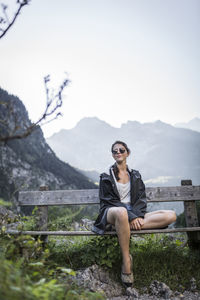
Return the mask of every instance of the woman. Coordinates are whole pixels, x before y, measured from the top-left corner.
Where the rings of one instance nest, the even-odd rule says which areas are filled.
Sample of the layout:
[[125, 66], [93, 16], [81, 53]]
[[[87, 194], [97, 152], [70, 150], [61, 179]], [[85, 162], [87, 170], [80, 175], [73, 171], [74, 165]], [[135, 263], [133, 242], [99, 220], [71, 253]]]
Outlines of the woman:
[[147, 203], [146, 199], [145, 186], [141, 178], [139, 171], [129, 169], [126, 163], [127, 157], [131, 154], [127, 144], [121, 141], [116, 141], [111, 148], [112, 155], [115, 161], [114, 165], [110, 167], [109, 174], [105, 173], [100, 175], [99, 197], [100, 199], [100, 213], [93, 227], [93, 231], [99, 234], [103, 234], [109, 224], [115, 226], [122, 254], [122, 261], [123, 261], [121, 273], [121, 281], [127, 286], [131, 286], [133, 282], [132, 263], [132, 257], [129, 252], [130, 229], [139, 230], [143, 229], [162, 228], [167, 226], [176, 220], [176, 215], [174, 211], [168, 210], [160, 210], [148, 213], [146, 213], [146, 207]]

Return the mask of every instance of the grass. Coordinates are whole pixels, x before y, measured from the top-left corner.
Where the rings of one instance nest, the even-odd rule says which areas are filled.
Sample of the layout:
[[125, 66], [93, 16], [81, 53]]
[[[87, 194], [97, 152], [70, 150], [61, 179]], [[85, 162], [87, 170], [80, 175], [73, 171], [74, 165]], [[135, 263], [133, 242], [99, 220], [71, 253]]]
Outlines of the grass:
[[[133, 256], [133, 266], [135, 281], [135, 287], [139, 289], [149, 286], [153, 280], [156, 280], [164, 282], [173, 290], [177, 290], [181, 291], [190, 287], [190, 280], [194, 277], [197, 281], [197, 286], [200, 290], [200, 251], [191, 251], [185, 242], [187, 238], [185, 234], [174, 234], [173, 236], [164, 234], [153, 234], [151, 235], [146, 235], [142, 238], [131, 238], [130, 251]], [[119, 280], [121, 269], [121, 256], [119, 246], [116, 237], [106, 237], [84, 238], [86, 239], [75, 237], [77, 238], [62, 238], [56, 246], [55, 238], [50, 240], [50, 258], [59, 263], [64, 263], [75, 269], [87, 267], [95, 263], [104, 267], [111, 271], [115, 276], [116, 280]]]
[[[60, 300], [63, 299], [104, 299], [103, 296], [97, 293], [92, 293], [77, 286], [71, 286], [71, 278], [76, 270], [97, 264], [109, 270], [114, 279], [120, 282], [121, 262], [121, 254], [117, 238], [112, 236], [84, 237], [49, 237], [49, 241], [44, 249], [41, 242], [30, 236], [20, 236], [16, 237], [7, 235], [0, 235], [0, 289], [6, 300], [17, 300], [23, 298], [24, 300], [41, 299], [47, 300], [56, 299]], [[185, 242], [186, 238], [186, 234], [176, 234], [172, 235], [162, 234], [153, 234], [140, 237], [131, 237], [130, 251], [133, 256], [133, 266], [135, 281], [135, 288], [140, 290], [144, 287], [148, 287], [154, 279], [165, 283], [173, 290], [182, 291], [189, 288], [191, 278], [196, 278], [197, 288], [200, 289], [200, 251], [191, 251]]]
[[181, 290], [190, 288], [190, 280], [194, 277], [197, 281], [197, 285], [200, 289], [200, 253], [196, 251], [191, 251], [188, 246], [184, 246], [184, 242], [182, 242], [179, 236], [172, 241], [170, 240], [170, 236], [162, 235], [158, 236], [154, 235], [149, 237], [148, 237], [142, 242], [135, 242], [135, 250], [133, 250], [135, 259], [134, 258], [133, 266], [135, 274], [135, 285], [139, 288], [145, 286], [149, 286], [153, 280], [157, 280], [165, 283], [173, 290], [183, 291]]

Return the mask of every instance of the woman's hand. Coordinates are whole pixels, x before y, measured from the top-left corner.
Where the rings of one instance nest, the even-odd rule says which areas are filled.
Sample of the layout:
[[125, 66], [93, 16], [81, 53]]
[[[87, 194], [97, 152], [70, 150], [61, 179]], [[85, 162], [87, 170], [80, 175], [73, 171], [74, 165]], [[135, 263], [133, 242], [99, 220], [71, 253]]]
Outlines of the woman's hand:
[[138, 218], [133, 219], [130, 223], [130, 227], [131, 229], [140, 230], [144, 224], [144, 222], [143, 218], [138, 217]]

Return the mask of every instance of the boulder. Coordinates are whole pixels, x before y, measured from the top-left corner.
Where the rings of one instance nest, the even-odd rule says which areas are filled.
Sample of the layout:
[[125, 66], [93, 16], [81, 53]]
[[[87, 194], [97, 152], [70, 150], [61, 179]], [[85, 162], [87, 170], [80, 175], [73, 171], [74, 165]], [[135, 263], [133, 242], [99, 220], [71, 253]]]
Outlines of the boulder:
[[100, 292], [104, 295], [105, 295], [107, 299], [115, 297], [122, 297], [120, 296], [124, 294], [124, 292], [123, 288], [120, 283], [116, 282], [109, 273], [108, 271], [107, 271], [95, 264], [89, 267], [84, 270], [80, 271], [77, 272], [76, 279], [78, 282], [78, 284], [82, 285], [86, 288], [87, 288], [91, 291], [96, 292]]
[[163, 299], [170, 299], [171, 295], [172, 297], [173, 292], [171, 290], [165, 283], [157, 281], [158, 280], [155, 280], [151, 283], [150, 288], [150, 292], [153, 296], [165, 298]]

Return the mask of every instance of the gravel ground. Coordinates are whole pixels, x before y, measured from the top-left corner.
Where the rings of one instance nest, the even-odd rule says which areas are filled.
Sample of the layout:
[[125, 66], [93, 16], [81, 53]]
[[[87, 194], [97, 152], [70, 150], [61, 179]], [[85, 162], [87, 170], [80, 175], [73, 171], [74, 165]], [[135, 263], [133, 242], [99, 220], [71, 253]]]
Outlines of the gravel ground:
[[102, 292], [105, 296], [107, 300], [130, 300], [134, 299], [143, 300], [152, 300], [156, 299], [165, 300], [177, 300], [181, 299], [188, 300], [200, 300], [200, 291], [197, 291], [197, 287], [195, 278], [191, 278], [190, 283], [190, 290], [181, 292], [176, 291], [172, 291], [164, 282], [160, 282], [156, 280], [152, 281], [152, 282], [148, 288], [144, 288], [142, 292], [139, 291], [133, 287], [125, 288], [119, 283], [114, 280], [110, 277], [109, 273], [97, 265], [94, 265], [90, 267], [80, 271], [77, 274], [75, 280], [78, 285], [82, 286], [93, 292]]
[[140, 300], [181, 300], [200, 300], [200, 292], [194, 292], [186, 291], [182, 294], [180, 293], [172, 296], [169, 298], [165, 298], [157, 296], [153, 296], [148, 294], [139, 295], [138, 297], [130, 296], [122, 296], [110, 298], [107, 298], [107, 300], [133, 300], [131, 299]]

